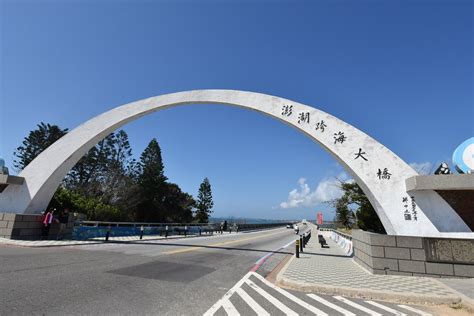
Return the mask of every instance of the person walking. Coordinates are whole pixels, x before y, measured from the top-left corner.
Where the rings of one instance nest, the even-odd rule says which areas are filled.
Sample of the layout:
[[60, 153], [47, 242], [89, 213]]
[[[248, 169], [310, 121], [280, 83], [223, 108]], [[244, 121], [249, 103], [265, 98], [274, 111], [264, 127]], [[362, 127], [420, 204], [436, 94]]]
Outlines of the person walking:
[[67, 208], [65, 208], [59, 217], [59, 228], [56, 239], [58, 240], [64, 238], [64, 234], [68, 223], [69, 217], [69, 209]]

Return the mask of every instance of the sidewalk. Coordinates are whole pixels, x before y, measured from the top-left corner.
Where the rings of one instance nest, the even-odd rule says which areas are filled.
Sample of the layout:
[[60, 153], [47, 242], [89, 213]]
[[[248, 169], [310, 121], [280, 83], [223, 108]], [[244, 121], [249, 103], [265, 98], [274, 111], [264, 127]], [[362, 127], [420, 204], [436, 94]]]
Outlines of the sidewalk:
[[[8, 245], [28, 247], [43, 247], [66, 246], [82, 245], [101, 244], [105, 243], [105, 237], [99, 237], [86, 240], [20, 240], [16, 239], [0, 238], [0, 245]], [[123, 237], [110, 237], [108, 242], [113, 242], [138, 241], [140, 240], [138, 236], [125, 236]], [[143, 241], [150, 240], [166, 239], [165, 237], [155, 236], [143, 236]], [[174, 238], [170, 236], [168, 239]]]
[[462, 301], [466, 302], [468, 306], [474, 306], [474, 301], [435, 279], [426, 277], [414, 277], [387, 275], [375, 275], [368, 272], [352, 260], [329, 236], [329, 232], [320, 232], [326, 239], [329, 248], [321, 248], [318, 242], [316, 227], [312, 226], [313, 235], [298, 259], [293, 256], [277, 276], [277, 284], [284, 287], [307, 292], [312, 291], [333, 295], [344, 295], [356, 297], [386, 300], [408, 303], [421, 304], [425, 303], [444, 304], [458, 303]]
[[[0, 245], [7, 245], [27, 247], [51, 247], [72, 246], [83, 245], [106, 244], [105, 237], [97, 237], [84, 240], [24, 240], [16, 239], [0, 238]], [[131, 236], [109, 237], [108, 243], [121, 242], [147, 241], [152, 240], [164, 240], [198, 238], [227, 235], [233, 235], [257, 232], [260, 230], [253, 230], [251, 231], [247, 231], [236, 233], [223, 232], [223, 234], [216, 233], [212, 235], [208, 234], [203, 234], [200, 236], [192, 234], [188, 234], [187, 236], [181, 235], [170, 235], [166, 237], [158, 235], [144, 235], [142, 240], [140, 240], [139, 236]]]

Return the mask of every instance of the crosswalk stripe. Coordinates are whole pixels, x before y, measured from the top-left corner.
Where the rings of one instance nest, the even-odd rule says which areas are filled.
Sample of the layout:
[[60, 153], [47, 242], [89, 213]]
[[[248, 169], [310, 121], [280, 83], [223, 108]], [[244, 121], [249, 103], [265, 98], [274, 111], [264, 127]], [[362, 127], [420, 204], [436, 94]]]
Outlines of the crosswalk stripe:
[[363, 306], [349, 300], [343, 297], [339, 296], [335, 296], [333, 297], [340, 301], [355, 308], [360, 310], [373, 316], [382, 316], [382, 315], [367, 308]]
[[231, 300], [227, 299], [222, 302], [222, 306], [226, 312], [229, 316], [239, 316], [240, 314], [234, 306], [230, 301]]
[[302, 300], [288, 292], [276, 286], [268, 281], [259, 274], [257, 273], [253, 273], [252, 275], [259, 279], [261, 281], [266, 285], [275, 290], [286, 297], [303, 307], [308, 310], [319, 316], [328, 316], [326, 313], [311, 305]]
[[214, 315], [217, 310], [222, 306], [224, 301], [230, 299], [230, 298], [235, 292], [238, 288], [240, 288], [245, 281], [249, 276], [250, 278], [251, 273], [249, 272], [240, 280], [229, 290], [226, 293], [223, 297], [212, 306], [209, 310], [205, 312], [203, 316], [210, 316]]
[[270, 316], [271, 315], [267, 312], [251, 297], [241, 288], [240, 288], [236, 290], [236, 292], [258, 315]]
[[377, 307], [381, 309], [396, 315], [399, 316], [407, 316], [407, 315], [401, 312], [383, 305], [373, 301], [364, 301], [367, 303]]
[[339, 312], [346, 316], [356, 316], [356, 314], [355, 314], [324, 299], [314, 294], [307, 294], [307, 296]]
[[287, 315], [292, 315], [297, 316], [298, 314], [289, 308], [274, 297], [259, 287], [253, 282], [252, 281], [247, 279], [245, 282], [246, 283], [253, 289], [262, 296], [279, 309], [284, 313]]
[[398, 305], [398, 307], [400, 307], [410, 311], [418, 314], [424, 316], [432, 316], [432, 314], [428, 313], [425, 312], [409, 306], [403, 305]]
[[[255, 299], [251, 297], [250, 292], [245, 290], [241, 285], [246, 284], [266, 300], [287, 315], [299, 315], [279, 299], [268, 292], [263, 288], [269, 287], [293, 302], [301, 306], [319, 316], [328, 316], [326, 313], [268, 281], [264, 277], [257, 273], [253, 272], [249, 272], [240, 280], [217, 302], [203, 315], [208, 316], [212, 316], [222, 308], [229, 316], [239, 316], [240, 314], [236, 307], [231, 303], [230, 299], [232, 295], [237, 294], [257, 315], [270, 316], [270, 313], [263, 308]], [[307, 294], [308, 297], [345, 316], [356, 316], [356, 314], [317, 295], [313, 294]], [[372, 316], [383, 316], [380, 313], [341, 296], [332, 296], [337, 300]], [[406, 314], [393, 308], [384, 305], [367, 299], [366, 303], [385, 311], [385, 312], [400, 316], [407, 316]], [[423, 316], [432, 316], [430, 314], [412, 307], [404, 305], [397, 305], [401, 308]], [[250, 279], [252, 276], [262, 282], [264, 286], [258, 285]]]

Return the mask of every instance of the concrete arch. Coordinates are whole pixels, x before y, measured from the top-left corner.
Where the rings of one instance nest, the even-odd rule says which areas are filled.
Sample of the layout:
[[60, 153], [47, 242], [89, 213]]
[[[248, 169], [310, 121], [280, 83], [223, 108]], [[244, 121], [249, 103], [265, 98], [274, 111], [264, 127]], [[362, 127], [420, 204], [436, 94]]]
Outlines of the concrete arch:
[[[58, 186], [69, 171], [87, 151], [110, 133], [132, 120], [163, 109], [183, 104], [216, 103], [230, 105], [252, 110], [263, 113], [279, 120], [299, 130], [318, 143], [338, 160], [363, 189], [377, 212], [388, 234], [419, 236], [438, 236], [451, 232], [472, 232], [468, 227], [442, 198], [434, 191], [407, 193], [404, 179], [418, 174], [410, 166], [387, 148], [361, 131], [329, 114], [309, 106], [282, 98], [259, 93], [231, 90], [194, 90], [163, 95], [145, 99], [120, 106], [95, 117], [79, 126], [57, 141], [30, 163], [19, 175], [25, 179], [22, 186], [9, 186], [0, 196], [0, 208], [5, 212], [32, 214], [38, 213], [45, 209]], [[404, 214], [406, 207], [409, 211], [412, 220], [405, 219]]]

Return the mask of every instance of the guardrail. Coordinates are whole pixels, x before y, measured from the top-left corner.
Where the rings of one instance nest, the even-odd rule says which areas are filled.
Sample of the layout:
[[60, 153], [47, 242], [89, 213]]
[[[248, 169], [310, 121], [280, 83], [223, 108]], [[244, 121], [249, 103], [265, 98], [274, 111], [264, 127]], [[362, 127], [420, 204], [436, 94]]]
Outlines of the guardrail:
[[321, 231], [327, 231], [331, 233], [330, 238], [338, 244], [344, 250], [347, 255], [352, 256], [353, 254], [353, 249], [352, 236], [349, 235], [341, 232], [334, 229], [322, 228], [318, 229]]
[[[223, 231], [220, 223], [198, 224], [200, 223], [156, 223], [134, 222], [118, 222], [96, 221], [76, 221], [74, 225], [73, 234], [73, 239], [87, 239], [101, 237], [108, 237], [155, 235], [163, 236], [178, 235], [196, 235], [222, 233]], [[225, 232], [237, 232], [277, 227], [286, 225], [291, 223], [276, 223], [254, 224], [241, 224], [229, 223]]]
[[353, 254], [353, 248], [352, 237], [346, 234], [333, 230], [331, 233], [331, 239], [335, 241], [345, 252], [347, 255], [352, 256]]

